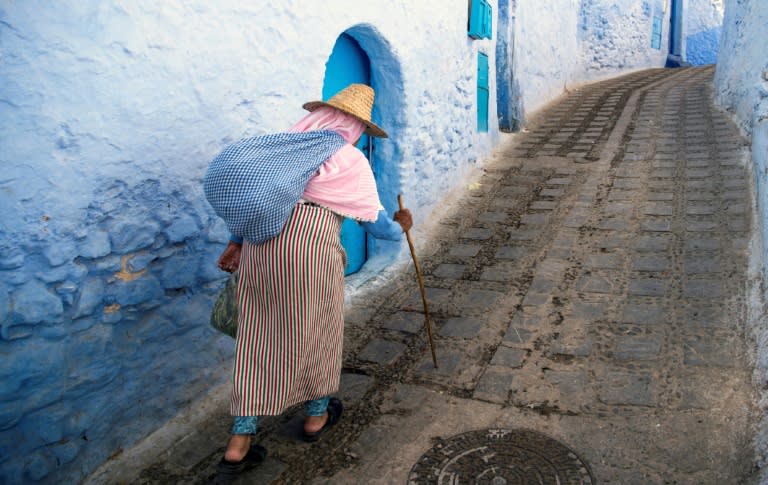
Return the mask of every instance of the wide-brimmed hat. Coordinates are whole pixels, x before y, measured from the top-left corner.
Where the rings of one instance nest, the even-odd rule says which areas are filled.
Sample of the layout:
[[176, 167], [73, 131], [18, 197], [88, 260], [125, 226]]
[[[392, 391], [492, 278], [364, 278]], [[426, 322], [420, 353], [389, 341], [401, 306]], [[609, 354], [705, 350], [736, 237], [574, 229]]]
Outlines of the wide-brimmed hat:
[[306, 102], [302, 107], [311, 112], [323, 106], [329, 106], [351, 115], [364, 123], [367, 127], [365, 133], [372, 136], [386, 138], [388, 137], [387, 133], [377, 125], [371, 121], [371, 117], [375, 93], [371, 87], [363, 84], [351, 84], [325, 102], [321, 101]]

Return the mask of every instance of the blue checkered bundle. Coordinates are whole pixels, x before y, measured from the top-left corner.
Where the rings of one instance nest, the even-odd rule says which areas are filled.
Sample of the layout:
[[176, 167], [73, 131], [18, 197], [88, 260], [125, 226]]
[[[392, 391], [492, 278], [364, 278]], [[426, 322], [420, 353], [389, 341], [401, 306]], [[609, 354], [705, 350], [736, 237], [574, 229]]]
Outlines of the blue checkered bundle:
[[232, 234], [255, 243], [263, 242], [277, 236], [283, 228], [295, 205], [303, 193], [308, 181], [323, 163], [346, 144], [343, 137], [333, 131], [312, 131], [303, 133], [278, 133], [243, 139], [227, 147], [213, 159], [204, 177], [203, 184], [206, 197], [218, 216], [224, 220]]

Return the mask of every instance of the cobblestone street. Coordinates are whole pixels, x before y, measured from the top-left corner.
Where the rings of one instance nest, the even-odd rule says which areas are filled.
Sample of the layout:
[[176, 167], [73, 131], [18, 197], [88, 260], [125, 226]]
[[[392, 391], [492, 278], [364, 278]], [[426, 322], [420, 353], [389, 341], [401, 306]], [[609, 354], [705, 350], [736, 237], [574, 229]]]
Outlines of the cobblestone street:
[[[525, 132], [515, 134], [497, 151], [478, 182], [470, 186], [433, 233], [428, 254], [421, 258], [434, 330], [439, 368], [434, 370], [423, 326], [422, 304], [412, 267], [381, 290], [354, 301], [347, 311], [344, 372], [340, 394], [347, 408], [341, 421], [315, 445], [297, 440], [303, 416], [298, 409], [279, 418], [265, 418], [258, 439], [271, 453], [265, 464], [245, 474], [238, 483], [395, 484], [428, 483], [410, 472], [421, 457], [441, 439], [471, 431], [492, 428], [533, 430], [555, 439], [575, 452], [588, 466], [595, 484], [746, 484], [753, 470], [752, 438], [757, 417], [744, 327], [747, 305], [748, 250], [751, 237], [752, 206], [745, 143], [734, 124], [712, 104], [710, 85], [714, 68], [652, 69], [585, 86], [566, 95], [537, 115]], [[140, 483], [206, 483], [223, 451], [230, 419], [222, 406], [202, 429], [192, 430], [141, 473]]]

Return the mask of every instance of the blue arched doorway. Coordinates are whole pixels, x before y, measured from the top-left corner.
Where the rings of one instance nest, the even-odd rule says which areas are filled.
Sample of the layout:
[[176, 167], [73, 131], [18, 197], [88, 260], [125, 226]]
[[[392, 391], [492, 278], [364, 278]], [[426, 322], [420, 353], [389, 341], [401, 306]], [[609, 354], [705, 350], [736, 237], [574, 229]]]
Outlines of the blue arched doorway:
[[[326, 64], [323, 86], [322, 97], [328, 99], [339, 90], [354, 82], [367, 84], [373, 87], [376, 93], [372, 119], [390, 135], [387, 139], [364, 137], [359, 146], [371, 162], [381, 202], [390, 215], [397, 210], [397, 194], [403, 192], [407, 202], [411, 200], [408, 190], [403, 189], [401, 177], [403, 158], [400, 140], [407, 125], [404, 115], [402, 68], [388, 41], [376, 28], [369, 24], [358, 24], [349, 28], [337, 38]], [[351, 277], [346, 281], [354, 287], [361, 284], [387, 267], [400, 248], [400, 243], [368, 237], [360, 225], [352, 221], [345, 221], [342, 230], [342, 240], [349, 260], [344, 272]]]
[[[327, 100], [351, 83], [358, 83], [370, 85], [371, 73], [370, 60], [357, 41], [347, 34], [343, 33], [337, 39], [332, 52], [326, 64], [322, 94], [323, 100]], [[341, 235], [341, 240], [347, 254], [347, 263], [345, 269], [345, 276], [360, 270], [367, 258], [367, 237], [365, 231], [355, 220], [345, 219], [342, 226]], [[364, 134], [357, 146], [366, 154], [370, 155], [370, 138]]]

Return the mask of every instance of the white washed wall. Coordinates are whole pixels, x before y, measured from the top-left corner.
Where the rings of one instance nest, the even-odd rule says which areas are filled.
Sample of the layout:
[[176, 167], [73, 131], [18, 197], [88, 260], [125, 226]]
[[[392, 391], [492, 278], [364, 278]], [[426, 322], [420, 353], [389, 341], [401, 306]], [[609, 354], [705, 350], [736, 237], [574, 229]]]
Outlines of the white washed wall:
[[562, 94], [567, 84], [573, 77], [578, 68], [578, 43], [577, 36], [579, 3], [575, 0], [519, 0], [514, 11], [516, 17], [514, 38], [513, 71], [518, 80], [523, 116], [534, 111], [552, 99]]
[[768, 278], [768, 57], [766, 53], [765, 44], [768, 39], [768, 4], [762, 0], [726, 0], [722, 35], [715, 76], [716, 100], [733, 115], [735, 120], [751, 140], [751, 151], [757, 207], [756, 230], [757, 235], [752, 252], [752, 264], [757, 276], [749, 282], [752, 291], [750, 325], [757, 344], [755, 381], [759, 383], [762, 396], [760, 407], [763, 415], [756, 437], [756, 459], [760, 469], [760, 483], [768, 483], [768, 417], [766, 413], [768, 401], [768, 316], [766, 312], [766, 282]]
[[[514, 9], [516, 30], [514, 34], [514, 70], [520, 85], [519, 91], [521, 111], [527, 113], [537, 110], [570, 87], [576, 87], [584, 83], [650, 67], [663, 67], [668, 53], [669, 15], [668, 0], [516, 0]], [[652, 19], [659, 15], [663, 20], [661, 49], [651, 49]]]

